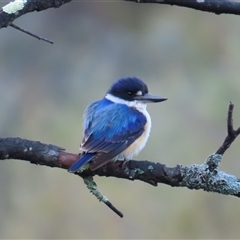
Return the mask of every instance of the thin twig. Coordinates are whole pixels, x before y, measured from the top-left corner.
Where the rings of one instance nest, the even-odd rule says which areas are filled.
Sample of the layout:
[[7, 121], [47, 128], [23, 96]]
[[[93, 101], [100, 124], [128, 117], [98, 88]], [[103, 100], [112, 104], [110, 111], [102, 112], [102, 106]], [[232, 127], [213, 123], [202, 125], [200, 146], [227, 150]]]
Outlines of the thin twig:
[[234, 130], [233, 125], [233, 119], [232, 117], [233, 113], [234, 105], [231, 101], [229, 104], [228, 111], [227, 124], [227, 128], [228, 134], [223, 143], [216, 152], [216, 154], [218, 154], [223, 155], [225, 152], [230, 146], [236, 138], [240, 133], [240, 127], [236, 130]]
[[105, 201], [107, 202], [104, 202], [110, 209], [116, 213], [119, 217], [123, 218], [123, 214], [116, 208], [114, 207], [110, 201]]
[[234, 106], [234, 104], [230, 101], [228, 110], [227, 125], [228, 135], [230, 136], [234, 136], [233, 121], [232, 117]]
[[38, 39], [38, 40], [42, 40], [51, 44], [55, 43], [53, 41], [43, 37], [37, 35], [30, 32], [19, 27], [12, 23], [11, 22], [10, 26], [16, 29], [29, 35]]
[[104, 203], [114, 212], [120, 217], [122, 218], [123, 216], [123, 214], [115, 207], [113, 205], [108, 199], [107, 197], [102, 194], [98, 188], [96, 183], [94, 181], [92, 176], [88, 177], [83, 177], [84, 182], [87, 187], [90, 191], [99, 201]]

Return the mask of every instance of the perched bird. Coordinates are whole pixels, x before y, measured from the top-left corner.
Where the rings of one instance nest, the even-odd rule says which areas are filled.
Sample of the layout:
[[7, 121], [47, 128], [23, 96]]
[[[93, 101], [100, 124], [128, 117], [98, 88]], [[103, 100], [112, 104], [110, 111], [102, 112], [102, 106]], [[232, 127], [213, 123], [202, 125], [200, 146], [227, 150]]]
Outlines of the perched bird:
[[162, 97], [149, 94], [147, 85], [143, 81], [136, 77], [125, 77], [114, 82], [103, 99], [99, 101], [94, 102], [87, 107], [84, 114], [84, 136], [80, 148], [82, 151], [82, 156], [67, 170], [70, 172], [76, 172], [86, 163], [90, 162], [90, 170], [94, 171], [111, 161], [120, 160], [128, 160], [141, 151], [145, 145], [149, 136], [151, 127], [151, 119], [149, 114], [146, 109], [147, 103], [155, 103], [167, 100], [167, 98]]

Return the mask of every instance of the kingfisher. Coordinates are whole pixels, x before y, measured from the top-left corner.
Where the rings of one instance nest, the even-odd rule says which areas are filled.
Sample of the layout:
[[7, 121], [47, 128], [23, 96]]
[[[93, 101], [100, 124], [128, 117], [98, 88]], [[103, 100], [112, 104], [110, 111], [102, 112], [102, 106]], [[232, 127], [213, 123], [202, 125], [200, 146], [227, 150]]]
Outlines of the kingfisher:
[[147, 142], [151, 128], [151, 119], [149, 114], [146, 109], [148, 103], [157, 103], [167, 100], [167, 98], [150, 94], [149, 94], [147, 85], [140, 79], [136, 77], [124, 77], [115, 81], [107, 92], [104, 98], [89, 105], [84, 112], [84, 130], [83, 139], [79, 149], [82, 151], [81, 157], [67, 170], [73, 173], [79, 170], [84, 165], [89, 162], [89, 170], [94, 171], [111, 161], [122, 160], [126, 161], [131, 159], [141, 151]]

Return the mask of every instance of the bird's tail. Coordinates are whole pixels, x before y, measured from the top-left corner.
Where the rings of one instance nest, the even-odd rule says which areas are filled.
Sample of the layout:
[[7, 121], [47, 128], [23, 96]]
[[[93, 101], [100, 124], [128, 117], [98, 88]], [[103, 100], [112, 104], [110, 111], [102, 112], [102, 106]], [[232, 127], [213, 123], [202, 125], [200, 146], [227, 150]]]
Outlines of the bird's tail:
[[69, 172], [73, 173], [77, 171], [85, 164], [92, 160], [95, 154], [91, 153], [87, 153], [83, 155], [68, 169], [68, 173]]

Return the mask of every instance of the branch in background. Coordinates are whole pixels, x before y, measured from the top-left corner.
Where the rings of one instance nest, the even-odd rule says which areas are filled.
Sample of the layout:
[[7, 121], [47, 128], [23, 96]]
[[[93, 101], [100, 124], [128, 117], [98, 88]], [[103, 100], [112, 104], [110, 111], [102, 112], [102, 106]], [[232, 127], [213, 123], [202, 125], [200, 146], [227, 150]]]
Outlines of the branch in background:
[[10, 26], [18, 30], [31, 36], [38, 39], [38, 40], [42, 40], [51, 44], [55, 43], [53, 41], [46, 38], [42, 37], [30, 32], [19, 27], [14, 24], [11, 23]]
[[[240, 180], [234, 176], [228, 174], [217, 170], [219, 164], [225, 151], [228, 149], [240, 132], [239, 128], [235, 131], [232, 125], [232, 118], [233, 104], [230, 102], [228, 113], [228, 135], [219, 149], [215, 153], [210, 155], [204, 163], [200, 165], [196, 164], [189, 166], [184, 166], [178, 165], [175, 167], [168, 167], [164, 164], [147, 161], [141, 161], [131, 160], [124, 163], [121, 161], [111, 162], [103, 167], [92, 172], [88, 169], [76, 174], [84, 178], [97, 175], [100, 176], [121, 178], [131, 180], [139, 180], [155, 186], [159, 183], [163, 183], [171, 186], [180, 187], [187, 187], [190, 189], [201, 189], [208, 191], [224, 194], [228, 194], [240, 197]], [[39, 142], [26, 140], [19, 138], [2, 138], [0, 141], [0, 160], [15, 159], [24, 160], [36, 164], [67, 169], [79, 158], [79, 154], [76, 154], [65, 152], [63, 148], [48, 144], [44, 144]]]
[[197, 10], [198, 10], [215, 13], [216, 14], [220, 14], [224, 13], [231, 14], [240, 15], [240, 3], [239, 1], [227, 0], [123, 0], [126, 1], [140, 3], [154, 3], [172, 5], [183, 7], [191, 8]]
[[25, 14], [35, 11], [41, 11], [45, 10], [49, 8], [57, 8], [66, 3], [71, 2], [71, 0], [57, 0], [59, 1], [51, 0], [16, 0], [14, 1], [9, 3], [3, 7], [2, 6], [2, 10], [0, 10], [0, 28], [7, 27], [16, 19]]
[[[11, 26], [19, 30], [40, 40], [43, 40], [50, 43], [54, 43], [52, 41], [37, 35], [18, 27], [12, 23], [13, 21], [21, 16], [30, 12], [37, 11], [41, 11], [45, 10], [49, 8], [57, 8], [64, 4], [73, 1], [71, 0], [57, 0], [59, 1], [51, 0], [15, 0], [2, 7], [2, 10], [0, 10], [0, 29], [6, 27]], [[240, 2], [236, 2], [231, 0], [189, 0], [185, 1], [181, 0], [123, 0], [125, 1], [141, 3], [153, 3], [173, 5], [190, 8], [203, 11], [217, 13], [215, 14], [220, 14], [224, 13], [240, 15]]]
[[6, 5], [2, 7], [2, 10], [0, 10], [0, 29], [4, 27], [6, 27], [10, 26], [27, 34], [40, 40], [42, 40], [50, 43], [53, 44], [53, 42], [52, 41], [34, 34], [19, 27], [12, 23], [14, 20], [23, 15], [30, 12], [36, 11], [40, 11], [45, 10], [49, 8], [57, 8], [66, 3], [70, 2], [72, 0], [57, 0], [59, 1], [51, 0], [16, 0], [12, 2], [11, 2]]
[[[64, 4], [71, 2], [73, 0], [57, 0], [59, 1], [51, 0], [16, 0], [11, 2], [4, 6], [0, 12], [0, 29], [4, 27], [8, 27], [14, 20], [25, 14], [35, 11], [41, 11], [45, 10], [49, 8], [57, 8]], [[154, 3], [172, 5], [190, 8], [203, 11], [210, 12], [218, 14], [226, 13], [231, 14], [240, 15], [240, 2], [231, 0], [124, 0], [124, 1], [140, 3]]]

